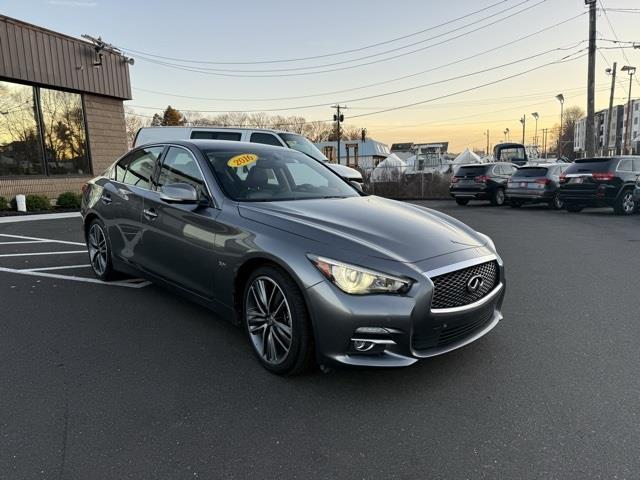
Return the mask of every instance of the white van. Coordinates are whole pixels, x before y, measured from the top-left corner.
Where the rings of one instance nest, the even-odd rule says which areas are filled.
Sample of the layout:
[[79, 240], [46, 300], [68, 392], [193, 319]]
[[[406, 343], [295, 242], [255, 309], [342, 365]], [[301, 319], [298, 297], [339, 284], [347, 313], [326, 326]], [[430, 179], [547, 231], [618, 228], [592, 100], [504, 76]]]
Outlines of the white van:
[[349, 181], [355, 181], [362, 186], [363, 180], [361, 173], [357, 170], [346, 166], [328, 162], [326, 156], [312, 143], [308, 139], [301, 135], [285, 131], [265, 129], [219, 127], [184, 127], [161, 126], [157, 127], [144, 127], [137, 132], [134, 142], [134, 147], [148, 143], [175, 140], [187, 140], [191, 139], [214, 140], [241, 141], [271, 145], [297, 150], [317, 160], [325, 163], [340, 176]]

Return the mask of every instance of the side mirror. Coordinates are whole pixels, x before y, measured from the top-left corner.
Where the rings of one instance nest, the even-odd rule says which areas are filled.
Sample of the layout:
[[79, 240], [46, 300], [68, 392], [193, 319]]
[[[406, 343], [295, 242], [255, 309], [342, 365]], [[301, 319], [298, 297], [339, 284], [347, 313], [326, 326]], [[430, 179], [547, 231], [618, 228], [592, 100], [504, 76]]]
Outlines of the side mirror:
[[362, 192], [363, 190], [362, 185], [358, 182], [354, 180], [350, 180], [349, 183], [355, 188], [359, 191]]
[[193, 204], [198, 203], [198, 194], [195, 188], [191, 185], [184, 183], [175, 183], [173, 184], [168, 184], [161, 187], [159, 194], [160, 199], [169, 203], [174, 203]]

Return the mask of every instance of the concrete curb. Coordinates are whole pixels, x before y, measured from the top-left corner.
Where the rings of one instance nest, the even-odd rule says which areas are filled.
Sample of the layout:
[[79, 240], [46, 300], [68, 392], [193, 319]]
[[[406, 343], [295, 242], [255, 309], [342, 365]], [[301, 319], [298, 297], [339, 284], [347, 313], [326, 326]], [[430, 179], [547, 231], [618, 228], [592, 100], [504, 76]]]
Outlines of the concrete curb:
[[80, 212], [66, 212], [64, 213], [38, 214], [32, 215], [27, 215], [0, 217], [0, 224], [9, 223], [26, 222], [30, 221], [47, 220], [52, 220], [70, 218], [80, 217]]

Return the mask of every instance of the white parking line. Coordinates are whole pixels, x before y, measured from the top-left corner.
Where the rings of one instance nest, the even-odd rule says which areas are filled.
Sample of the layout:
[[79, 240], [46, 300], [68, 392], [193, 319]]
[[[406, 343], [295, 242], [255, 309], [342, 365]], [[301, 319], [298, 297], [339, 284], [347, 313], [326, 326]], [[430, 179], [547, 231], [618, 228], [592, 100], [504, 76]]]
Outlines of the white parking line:
[[18, 241], [0, 242], [0, 246], [5, 245], [14, 245], [24, 244], [45, 243], [51, 243], [47, 241], [37, 240], [28, 240], [26, 241]]
[[9, 257], [31, 256], [54, 255], [72, 254], [87, 253], [87, 250], [79, 250], [77, 251], [68, 251], [46, 252], [25, 253], [7, 254], [0, 254], [0, 258]]
[[60, 275], [51, 273], [31, 271], [0, 267], [0, 272], [14, 273], [24, 275], [51, 278], [63, 280], [67, 280], [111, 286], [115, 286], [131, 288], [136, 288], [136, 289], [145, 287], [152, 282], [144, 281], [137, 283], [131, 283], [130, 281], [126, 281], [104, 282], [99, 279]]
[[0, 237], [13, 238], [17, 239], [34, 241], [55, 243], [72, 245], [85, 246], [85, 243], [79, 242], [66, 241], [53, 239], [42, 238], [25, 236], [5, 234], [0, 234]]
[[27, 271], [31, 272], [44, 271], [58, 270], [71, 269], [91, 267], [91, 265], [89, 264], [85, 264], [81, 265], [70, 265], [64, 266], [48, 267], [34, 268], [24, 269], [20, 269], [20, 271]]
[[66, 212], [64, 213], [58, 213], [42, 214], [13, 216], [3, 217], [0, 218], [0, 224], [6, 223], [25, 222], [43, 220], [51, 220], [80, 217], [80, 212]]

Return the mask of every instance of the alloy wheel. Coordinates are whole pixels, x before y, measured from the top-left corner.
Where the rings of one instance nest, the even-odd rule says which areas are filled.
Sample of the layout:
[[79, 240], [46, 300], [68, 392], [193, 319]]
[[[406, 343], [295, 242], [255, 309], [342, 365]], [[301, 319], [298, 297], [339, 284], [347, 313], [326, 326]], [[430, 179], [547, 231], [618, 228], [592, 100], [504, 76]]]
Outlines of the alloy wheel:
[[99, 224], [95, 223], [90, 228], [88, 236], [88, 247], [91, 265], [95, 273], [99, 276], [103, 276], [107, 270], [108, 258], [108, 253], [106, 236], [103, 230]]
[[496, 192], [495, 196], [496, 200], [496, 204], [499, 206], [503, 205], [505, 200], [505, 194], [503, 190], [502, 189], [498, 189]]
[[632, 192], [628, 192], [624, 195], [622, 204], [624, 212], [627, 214], [632, 214], [635, 209], [635, 203]]
[[564, 203], [560, 198], [558, 194], [556, 194], [553, 199], [553, 202], [554, 208], [559, 210], [563, 208]]
[[274, 365], [282, 363], [286, 358], [291, 348], [292, 342], [292, 319], [290, 307], [284, 292], [274, 280], [267, 276], [260, 276], [254, 279], [247, 291], [245, 302], [245, 319], [252, 343], [256, 351], [265, 362]]

